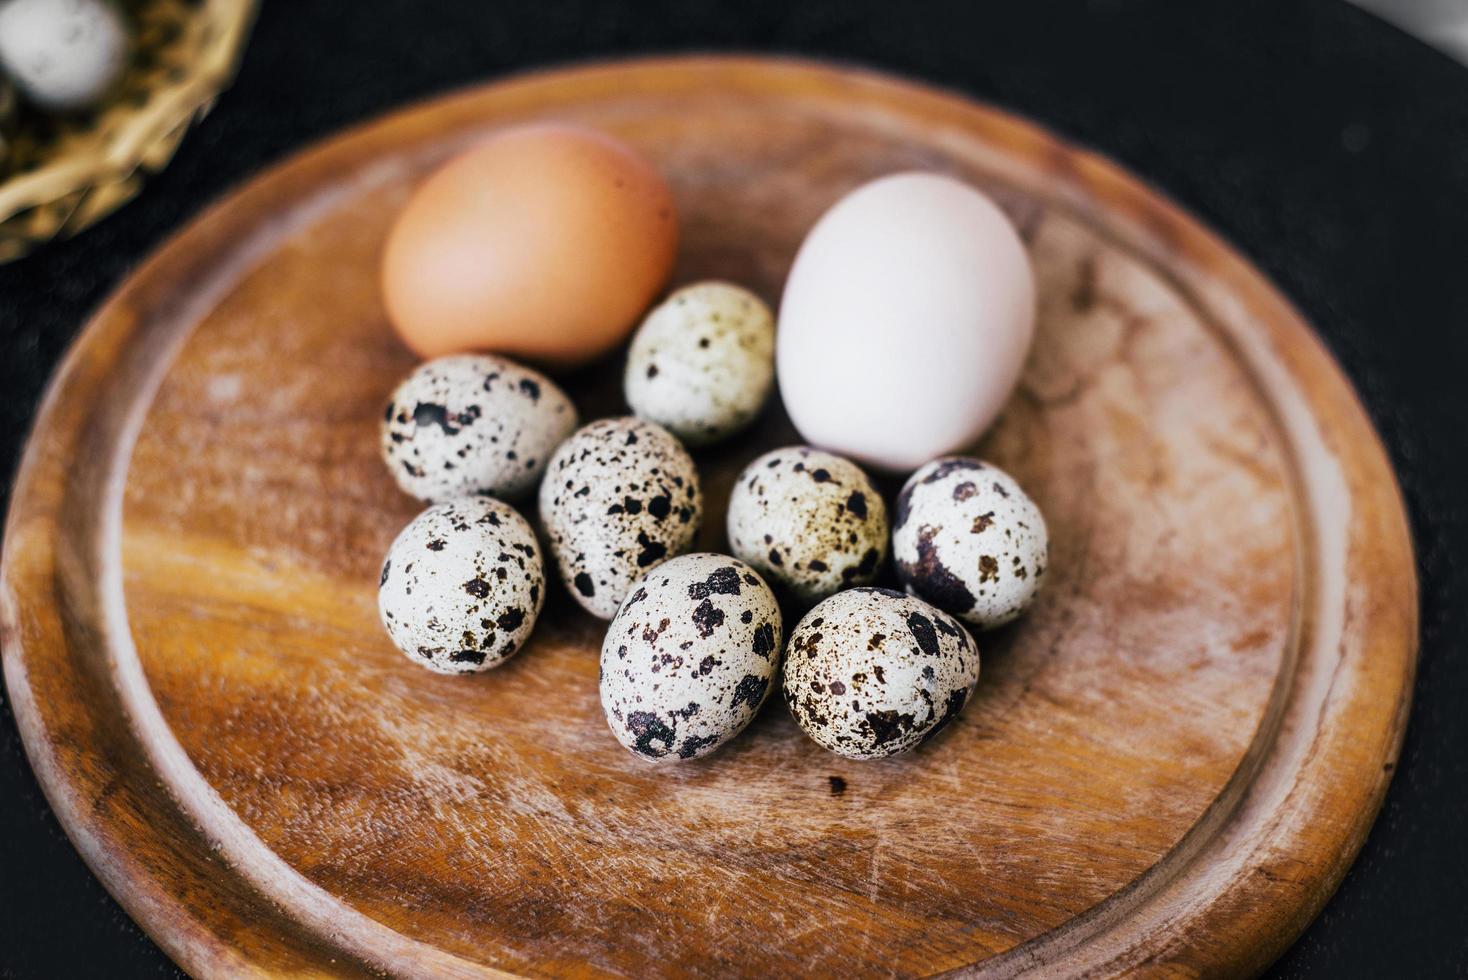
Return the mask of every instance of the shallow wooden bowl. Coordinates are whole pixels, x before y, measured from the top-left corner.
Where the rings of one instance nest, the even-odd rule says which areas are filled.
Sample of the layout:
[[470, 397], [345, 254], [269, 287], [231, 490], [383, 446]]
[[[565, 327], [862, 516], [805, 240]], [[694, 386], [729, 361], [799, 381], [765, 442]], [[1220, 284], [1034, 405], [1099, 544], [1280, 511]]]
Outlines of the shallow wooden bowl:
[[[1260, 970], [1300, 931], [1338, 883], [1379, 807], [1403, 729], [1415, 660], [1416, 596], [1409, 536], [1390, 467], [1349, 385], [1298, 315], [1224, 243], [1116, 167], [988, 107], [868, 73], [780, 61], [696, 58], [582, 68], [498, 83], [389, 117], [295, 157], [211, 209], [143, 266], [96, 315], [53, 385], [26, 456], [10, 513], [3, 569], [4, 668], [34, 769], [78, 848], [120, 902], [190, 972], [711, 975], [1118, 973], [1141, 967], [1176, 975]], [[978, 451], [1017, 475], [1046, 511], [1053, 539], [1049, 590], [1021, 624], [981, 638], [985, 672], [975, 700], [947, 734], [905, 757], [854, 764], [818, 750], [774, 698], [747, 733], [703, 762], [653, 770], [622, 750], [605, 728], [595, 685], [601, 625], [556, 592], [529, 647], [501, 669], [465, 679], [432, 675], [394, 651], [376, 622], [376, 571], [390, 539], [415, 511], [376, 459], [376, 424], [385, 393], [414, 362], [383, 320], [375, 264], [384, 229], [418, 177], [447, 155], [507, 123], [545, 116], [593, 123], [640, 147], [674, 182], [686, 233], [676, 280], [718, 276], [749, 284], [774, 302], [801, 236], [823, 209], [860, 181], [906, 167], [950, 171], [991, 190], [1024, 230], [1042, 287], [1039, 340], [1017, 396]], [[797, 439], [775, 406], [752, 434], [700, 458], [710, 501], [700, 547], [723, 549], [722, 509], [734, 473], [761, 450]], [[621, 412], [615, 363], [566, 380], [586, 417]]]

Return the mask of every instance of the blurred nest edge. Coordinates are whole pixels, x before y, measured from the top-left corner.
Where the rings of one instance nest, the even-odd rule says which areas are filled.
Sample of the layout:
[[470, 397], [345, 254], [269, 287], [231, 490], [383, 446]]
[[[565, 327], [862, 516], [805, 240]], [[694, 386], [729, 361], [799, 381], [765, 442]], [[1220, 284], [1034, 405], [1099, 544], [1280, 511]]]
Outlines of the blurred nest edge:
[[29, 106], [21, 107], [12, 130], [4, 135], [9, 150], [0, 161], [0, 263], [11, 261], [48, 240], [73, 235], [111, 213], [138, 193], [147, 174], [159, 171], [168, 163], [191, 124], [204, 115], [232, 78], [255, 14], [256, 0], [134, 0], [120, 5], [132, 32], [130, 62], [123, 77], [104, 103], [90, 110], [51, 117]]

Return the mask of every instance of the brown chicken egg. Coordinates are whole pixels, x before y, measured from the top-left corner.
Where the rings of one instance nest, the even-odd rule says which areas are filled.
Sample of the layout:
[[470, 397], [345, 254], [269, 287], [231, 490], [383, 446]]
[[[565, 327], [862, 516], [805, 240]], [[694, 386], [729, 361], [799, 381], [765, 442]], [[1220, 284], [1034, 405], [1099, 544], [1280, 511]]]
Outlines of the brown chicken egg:
[[540, 123], [509, 128], [447, 162], [415, 191], [389, 233], [383, 258], [382, 287], [388, 314], [407, 345], [426, 358], [467, 351], [492, 351], [559, 367], [577, 366], [610, 351], [628, 334], [669, 277], [677, 247], [677, 221], [673, 195], [661, 175], [630, 147], [599, 131], [560, 123]]

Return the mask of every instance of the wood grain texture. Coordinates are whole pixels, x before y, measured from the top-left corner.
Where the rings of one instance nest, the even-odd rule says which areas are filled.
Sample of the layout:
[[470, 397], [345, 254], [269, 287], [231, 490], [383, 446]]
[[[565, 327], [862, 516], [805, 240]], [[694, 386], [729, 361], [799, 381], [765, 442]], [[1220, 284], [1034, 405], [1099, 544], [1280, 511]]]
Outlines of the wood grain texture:
[[[4, 544], [5, 677], [32, 761], [65, 826], [97, 874], [173, 957], [194, 973], [609, 974], [1112, 974], [1142, 969], [1176, 976], [1260, 970], [1305, 926], [1341, 878], [1379, 807], [1405, 720], [1416, 650], [1416, 594], [1408, 533], [1390, 468], [1352, 392], [1306, 326], [1254, 270], [1198, 225], [1112, 166], [1005, 115], [937, 92], [859, 72], [768, 60], [683, 59], [575, 69], [500, 83], [375, 122], [285, 163], [215, 207], [141, 268], [97, 315], [54, 382], [23, 465]], [[713, 275], [745, 283], [774, 301], [804, 230], [838, 196], [869, 177], [912, 166], [952, 172], [992, 190], [1025, 232], [1042, 288], [1038, 341], [1017, 397], [978, 450], [1018, 476], [1045, 510], [1053, 538], [1049, 589], [1025, 621], [982, 639], [984, 679], [961, 723], [915, 754], [863, 765], [824, 754], [772, 702], [746, 734], [709, 759], [673, 770], [644, 768], [605, 731], [594, 683], [601, 626], [555, 592], [530, 645], [504, 668], [471, 679], [433, 676], [396, 653], [375, 622], [375, 572], [390, 539], [414, 511], [375, 459], [375, 424], [383, 397], [412, 362], [386, 325], [376, 291], [376, 256], [390, 216], [425, 168], [501, 124], [546, 116], [590, 122], [633, 142], [670, 176], [685, 224], [677, 282]], [[750, 435], [699, 456], [710, 512], [700, 545], [723, 549], [722, 510], [735, 472], [761, 451], [797, 439], [775, 407]], [[615, 362], [566, 379], [585, 418], [622, 411]]]

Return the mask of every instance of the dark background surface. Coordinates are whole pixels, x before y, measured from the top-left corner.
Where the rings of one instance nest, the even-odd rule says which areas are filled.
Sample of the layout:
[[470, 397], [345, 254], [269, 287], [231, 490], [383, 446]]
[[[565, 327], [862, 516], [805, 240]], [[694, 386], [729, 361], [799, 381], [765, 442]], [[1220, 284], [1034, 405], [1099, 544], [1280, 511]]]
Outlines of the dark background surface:
[[[838, 2], [680, 0], [676, 3], [294, 2], [266, 2], [237, 82], [141, 198], [84, 235], [0, 269], [0, 480], [7, 489], [45, 380], [90, 311], [165, 236], [235, 184], [311, 140], [416, 98], [530, 67], [602, 56], [669, 50], [776, 50], [858, 62], [946, 85], [1012, 109], [1121, 161], [1234, 241], [1302, 307], [1357, 385], [1398, 469], [1413, 521], [1422, 587], [1422, 649], [1414, 707], [1393, 785], [1365, 848], [1327, 909], [1271, 972], [1278, 976], [1468, 976], [1468, 662], [1461, 653], [1468, 630], [1468, 393], [1468, 70], [1339, 0], [1293, 3], [1096, 0], [1088, 4]], [[92, 877], [61, 832], [29, 770], [7, 703], [0, 716], [0, 975], [23, 977], [174, 974], [176, 970]]]

